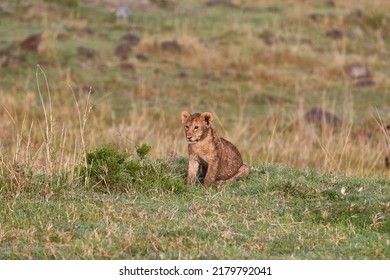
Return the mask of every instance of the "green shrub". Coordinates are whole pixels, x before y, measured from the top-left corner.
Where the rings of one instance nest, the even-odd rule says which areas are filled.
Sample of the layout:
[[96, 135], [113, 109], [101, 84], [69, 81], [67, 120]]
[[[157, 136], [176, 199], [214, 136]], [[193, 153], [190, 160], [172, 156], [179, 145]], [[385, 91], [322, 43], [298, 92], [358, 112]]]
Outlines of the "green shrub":
[[105, 188], [108, 192], [111, 189], [117, 189], [121, 184], [124, 178], [123, 171], [128, 168], [126, 163], [125, 165], [125, 161], [129, 156], [125, 153], [119, 153], [112, 147], [105, 148], [100, 148], [93, 152], [87, 153], [86, 159], [87, 161], [87, 168], [86, 172], [82, 172], [83, 175], [88, 176], [91, 184], [101, 190]]
[[87, 186], [99, 191], [111, 193], [114, 192], [125, 192], [133, 190], [142, 191], [161, 191], [179, 192], [183, 190], [184, 182], [185, 167], [182, 162], [175, 160], [151, 160], [146, 158], [146, 154], [150, 151], [151, 147], [147, 145], [141, 145], [136, 148], [137, 154], [139, 158], [135, 159], [130, 159], [130, 155], [124, 152], [119, 152], [113, 147], [106, 147], [100, 148], [92, 152], [87, 152], [87, 167], [82, 169], [81, 174], [82, 179], [87, 182]]

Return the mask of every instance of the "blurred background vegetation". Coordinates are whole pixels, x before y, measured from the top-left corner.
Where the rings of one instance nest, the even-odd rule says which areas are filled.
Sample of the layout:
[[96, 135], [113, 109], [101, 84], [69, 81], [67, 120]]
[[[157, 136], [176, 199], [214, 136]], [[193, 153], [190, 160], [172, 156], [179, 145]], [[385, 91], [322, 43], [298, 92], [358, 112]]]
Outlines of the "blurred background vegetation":
[[0, 93], [1, 99], [0, 150], [4, 160], [20, 164], [29, 161], [38, 169], [47, 167], [48, 155], [42, 147], [52, 145], [52, 152], [63, 155], [58, 165], [74, 162], [75, 154], [85, 154], [84, 150], [110, 144], [134, 154], [134, 147], [145, 143], [152, 146], [151, 157], [185, 156], [186, 148], [179, 117], [182, 110], [194, 112], [211, 111], [216, 117], [215, 125], [223, 136], [237, 145], [248, 163], [272, 163], [359, 175], [388, 176], [383, 154], [386, 147], [386, 135], [382, 125], [390, 121], [389, 93], [390, 69], [388, 62], [390, 45], [390, 15], [384, 12], [390, 8], [390, 3], [384, 0], [364, 1], [309, 0], [291, 1], [210, 0], [204, 1], [114, 0], [40, 0], [12, 1], [4, 0], [0, 6]]

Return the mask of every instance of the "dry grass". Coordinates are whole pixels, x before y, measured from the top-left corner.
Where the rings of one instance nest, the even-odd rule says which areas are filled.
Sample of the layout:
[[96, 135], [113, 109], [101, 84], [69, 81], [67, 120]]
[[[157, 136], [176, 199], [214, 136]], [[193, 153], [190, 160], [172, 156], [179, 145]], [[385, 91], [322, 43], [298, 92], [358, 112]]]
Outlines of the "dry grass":
[[[129, 75], [115, 72], [118, 60], [106, 51], [107, 41], [95, 61], [79, 62], [78, 66], [104, 78], [113, 72], [114, 79], [101, 84], [98, 80], [88, 82], [99, 94], [88, 94], [89, 89], [76, 90], [84, 80], [83, 73], [77, 74], [67, 66], [61, 66], [56, 37], [61, 33], [46, 23], [43, 40], [38, 49], [39, 54], [55, 61], [56, 70], [50, 66], [37, 69], [37, 81], [28, 77], [26, 84], [41, 85], [39, 90], [28, 89], [21, 83], [2, 91], [1, 130], [1, 150], [4, 165], [28, 165], [51, 175], [52, 171], [71, 170], [83, 158], [86, 150], [110, 143], [117, 145], [118, 149], [132, 151], [139, 143], [149, 143], [153, 148], [151, 156], [158, 158], [173, 155], [185, 155], [185, 148], [178, 116], [181, 110], [200, 111], [212, 111], [217, 117], [216, 127], [242, 150], [245, 160], [250, 163], [268, 162], [357, 175], [388, 176], [388, 171], [383, 168], [383, 152], [385, 148], [385, 135], [375, 119], [387, 120], [386, 108], [375, 111], [375, 99], [382, 100], [390, 84], [382, 56], [387, 53], [385, 42], [388, 22], [376, 22], [379, 8], [388, 5], [382, 1], [373, 1], [368, 7], [366, 2], [348, 2], [329, 7], [310, 1], [271, 4], [267, 1], [236, 1], [247, 7], [252, 5], [269, 12], [274, 17], [266, 18], [259, 27], [240, 9], [232, 9], [230, 13], [218, 12], [218, 7], [204, 13], [228, 18], [227, 23], [213, 19], [210, 25], [196, 12], [192, 19], [190, 8], [184, 19], [179, 16], [171, 20], [163, 17], [156, 20], [168, 25], [168, 31], [156, 27], [160, 32], [144, 30], [141, 42], [134, 49], [134, 53], [142, 53], [150, 59], [145, 63], [132, 58], [128, 60], [137, 70]], [[368, 64], [376, 83], [372, 91], [378, 91], [369, 110], [364, 100], [354, 94], [353, 81], [345, 72], [344, 65], [357, 61]], [[321, 107], [336, 114], [344, 121], [341, 127], [320, 127], [305, 122], [304, 115], [312, 107]], [[374, 30], [358, 16], [354, 20], [359, 24], [353, 25], [350, 18], [355, 9], [367, 8], [364, 15], [376, 24], [382, 24], [383, 28]], [[85, 19], [72, 14], [65, 18], [65, 23], [79, 32], [86, 28]], [[325, 32], [333, 28], [339, 28], [348, 35], [339, 40], [326, 39]], [[161, 46], [161, 42], [173, 40], [179, 44], [180, 51], [166, 51]], [[133, 85], [127, 88], [112, 86], [133, 79]], [[310, 14], [318, 11], [326, 17], [311, 21]], [[56, 78], [45, 82], [44, 71]], [[59, 8], [41, 2], [45, 10]], [[362, 33], [366, 33], [373, 42], [365, 42]], [[118, 114], [118, 102], [123, 107]], [[34, 13], [29, 20], [38, 17]], [[292, 6], [291, 13], [285, 10]]]
[[[104, 101], [95, 100], [90, 95], [74, 97], [72, 102], [72, 91], [70, 87], [62, 92], [53, 94], [50, 101], [44, 102], [39, 106], [36, 94], [29, 92], [22, 101], [9, 95], [4, 100], [2, 113], [2, 145], [3, 165], [28, 165], [49, 175], [54, 172], [70, 171], [82, 161], [86, 150], [110, 143], [114, 144], [121, 150], [127, 150], [134, 153], [134, 147], [143, 143], [148, 143], [153, 147], [152, 156], [157, 158], [173, 155], [186, 155], [186, 149], [179, 118], [179, 112], [165, 111], [160, 105], [150, 109], [145, 103], [134, 105], [121, 118], [117, 118], [114, 111]], [[306, 123], [304, 116], [308, 108], [302, 102], [296, 106], [295, 111], [282, 113], [274, 106], [270, 107], [266, 116], [248, 116], [248, 100], [237, 98], [238, 112], [232, 116], [212, 111], [216, 117], [215, 124], [221, 135], [235, 143], [241, 150], [245, 160], [251, 164], [264, 162], [271, 163], [279, 163], [301, 168], [311, 167], [328, 172], [339, 172], [351, 175], [366, 175], [385, 176], [389, 173], [384, 167], [385, 136], [380, 125], [373, 120], [368, 127], [360, 126], [359, 130], [354, 129], [354, 122], [347, 122], [339, 127]], [[343, 119], [348, 120], [353, 113], [346, 107]], [[66, 102], [60, 96], [66, 95], [69, 97]], [[351, 106], [345, 103], [345, 107]]]

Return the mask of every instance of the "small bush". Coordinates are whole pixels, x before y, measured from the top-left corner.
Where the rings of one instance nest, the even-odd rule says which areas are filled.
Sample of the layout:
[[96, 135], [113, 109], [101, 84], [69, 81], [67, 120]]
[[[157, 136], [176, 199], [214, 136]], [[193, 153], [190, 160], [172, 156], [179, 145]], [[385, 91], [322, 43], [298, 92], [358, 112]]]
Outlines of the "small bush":
[[[119, 153], [112, 147], [105, 148], [100, 148], [93, 152], [87, 154], [86, 158], [87, 160], [87, 168], [86, 172], [82, 172], [83, 175], [88, 176], [92, 185], [97, 187], [98, 189], [102, 189], [106, 188], [107, 192], [109, 188], [116, 189], [123, 183], [124, 177], [123, 173], [127, 168], [131, 170], [133, 166], [128, 167], [125, 161], [129, 156], [125, 153]], [[135, 172], [136, 167], [135, 165], [132, 171]]]
[[113, 147], [108, 147], [100, 148], [92, 152], [87, 153], [87, 167], [82, 169], [82, 178], [87, 182], [87, 186], [99, 191], [108, 192], [126, 192], [131, 190], [144, 191], [162, 191], [178, 192], [183, 190], [184, 182], [184, 169], [181, 162], [172, 160], [154, 160], [146, 159], [146, 154], [150, 151], [151, 147], [147, 145], [143, 145], [136, 148], [139, 159], [130, 159], [129, 153], [119, 152]]

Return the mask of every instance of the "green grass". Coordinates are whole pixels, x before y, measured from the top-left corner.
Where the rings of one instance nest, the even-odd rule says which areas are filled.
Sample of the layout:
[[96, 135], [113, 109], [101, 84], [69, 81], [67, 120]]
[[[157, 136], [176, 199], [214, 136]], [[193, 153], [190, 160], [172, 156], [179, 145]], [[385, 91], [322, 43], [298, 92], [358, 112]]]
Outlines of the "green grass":
[[[120, 175], [116, 185], [124, 188], [125, 192], [112, 188], [108, 192], [91, 184], [78, 183], [70, 186], [65, 183], [61, 188], [53, 189], [49, 196], [36, 186], [16, 195], [2, 185], [0, 205], [1, 220], [0, 237], [0, 259], [6, 259], [388, 259], [390, 255], [390, 208], [389, 201], [390, 179], [351, 178], [336, 174], [322, 174], [312, 170], [299, 170], [282, 166], [260, 165], [251, 167], [251, 175], [247, 179], [219, 189], [199, 186], [185, 187], [185, 174], [176, 175], [171, 170], [185, 170], [186, 160], [149, 160], [143, 167], [145, 173], [149, 172], [142, 185], [128, 180], [125, 174]], [[171, 167], [159, 173], [161, 164]], [[171, 188], [171, 180], [161, 180], [165, 177], [175, 181], [175, 188]], [[117, 175], [112, 169], [107, 175]], [[133, 160], [138, 164], [146, 159]]]

